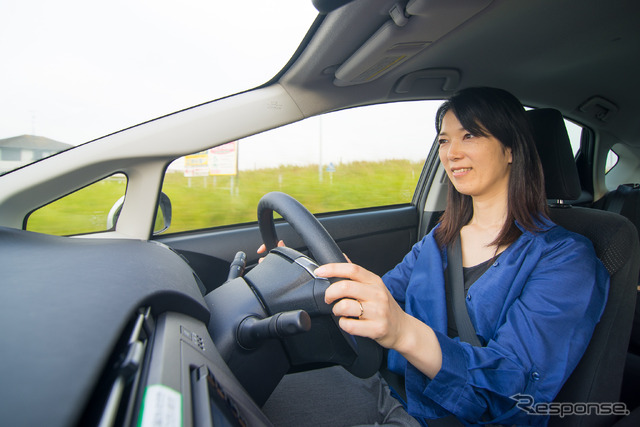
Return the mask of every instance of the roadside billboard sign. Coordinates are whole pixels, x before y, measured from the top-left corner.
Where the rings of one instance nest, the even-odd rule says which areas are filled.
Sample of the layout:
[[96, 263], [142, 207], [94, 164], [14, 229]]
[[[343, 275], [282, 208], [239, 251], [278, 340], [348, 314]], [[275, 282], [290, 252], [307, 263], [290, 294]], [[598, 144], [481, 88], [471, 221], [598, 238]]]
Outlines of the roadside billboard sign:
[[238, 157], [238, 153], [237, 140], [229, 143], [209, 149], [208, 152], [208, 159], [209, 175], [237, 175]]
[[225, 175], [236, 175], [238, 167], [238, 151], [237, 140], [229, 143], [204, 151], [190, 155], [184, 156], [184, 177], [191, 177]]
[[208, 156], [207, 151], [202, 152], [186, 156], [185, 155], [184, 162], [184, 176], [186, 177], [209, 176]]

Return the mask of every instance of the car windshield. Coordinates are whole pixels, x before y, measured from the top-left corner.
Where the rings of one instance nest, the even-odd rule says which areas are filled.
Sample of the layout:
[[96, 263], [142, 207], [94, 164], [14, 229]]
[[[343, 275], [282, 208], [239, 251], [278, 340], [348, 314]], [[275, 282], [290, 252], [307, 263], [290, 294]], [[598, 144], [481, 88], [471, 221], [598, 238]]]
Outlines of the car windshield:
[[3, 24], [0, 28], [0, 55], [3, 63], [0, 72], [0, 175], [63, 150], [160, 116], [258, 86], [270, 80], [292, 56], [317, 14], [310, 0], [244, 1], [240, 8], [232, 2], [217, 0], [191, 0], [184, 2], [173, 0], [116, 0], [104, 3], [87, 2], [83, 0], [7, 0], [0, 3]]

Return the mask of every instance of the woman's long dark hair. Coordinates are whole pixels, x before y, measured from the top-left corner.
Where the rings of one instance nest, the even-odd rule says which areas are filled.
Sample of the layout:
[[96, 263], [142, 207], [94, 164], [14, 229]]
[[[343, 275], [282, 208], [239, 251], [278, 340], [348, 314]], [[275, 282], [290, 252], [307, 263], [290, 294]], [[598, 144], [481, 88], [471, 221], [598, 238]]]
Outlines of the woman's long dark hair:
[[[441, 105], [436, 115], [436, 131], [440, 134], [443, 118], [448, 111], [452, 111], [465, 129], [472, 134], [482, 136], [492, 136], [499, 140], [504, 147], [511, 149], [512, 159], [508, 188], [507, 217], [502, 229], [492, 245], [506, 246], [514, 242], [522, 234], [515, 222], [528, 231], [535, 231], [539, 229], [537, 222], [543, 218], [548, 218], [548, 211], [544, 186], [543, 172], [527, 116], [521, 102], [506, 90], [486, 87], [462, 89]], [[463, 226], [467, 225], [473, 216], [473, 209], [471, 196], [460, 194], [449, 180], [447, 206], [440, 220], [440, 227], [436, 230], [435, 239], [443, 247], [453, 242]]]

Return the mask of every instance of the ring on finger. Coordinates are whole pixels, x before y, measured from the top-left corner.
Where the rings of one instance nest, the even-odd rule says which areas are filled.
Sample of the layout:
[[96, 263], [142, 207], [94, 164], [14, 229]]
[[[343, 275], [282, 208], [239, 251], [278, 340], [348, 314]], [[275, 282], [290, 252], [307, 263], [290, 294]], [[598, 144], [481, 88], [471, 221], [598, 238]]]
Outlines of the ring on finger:
[[364, 309], [363, 305], [361, 301], [357, 301], [359, 305], [360, 309], [360, 313], [358, 317], [358, 318], [362, 318], [362, 317], [364, 313]]

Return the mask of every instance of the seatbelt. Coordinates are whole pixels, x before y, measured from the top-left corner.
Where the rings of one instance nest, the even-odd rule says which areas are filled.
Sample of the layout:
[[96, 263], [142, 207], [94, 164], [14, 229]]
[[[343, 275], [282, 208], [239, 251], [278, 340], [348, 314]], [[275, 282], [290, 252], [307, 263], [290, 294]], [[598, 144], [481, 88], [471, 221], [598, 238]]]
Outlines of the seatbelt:
[[[464, 283], [462, 265], [462, 258], [460, 238], [458, 235], [451, 245], [447, 246], [447, 267], [445, 271], [445, 286], [451, 290], [451, 303], [453, 313], [447, 313], [450, 317], [452, 314], [460, 339], [469, 343], [475, 346], [480, 346], [480, 342], [476, 335], [475, 330], [471, 322], [466, 308], [464, 292]], [[433, 419], [424, 419], [429, 427], [462, 427], [464, 424], [454, 415], [450, 415], [443, 418]]]
[[460, 339], [475, 346], [482, 346], [471, 321], [467, 309], [465, 301], [464, 280], [462, 266], [462, 257], [460, 236], [458, 235], [451, 245], [447, 246], [447, 267], [445, 273], [445, 286], [450, 286], [452, 298], [451, 304], [453, 308], [453, 315]]
[[[461, 243], [459, 234], [451, 245], [447, 246], [447, 268], [445, 272], [445, 285], [451, 289], [451, 304], [453, 308], [453, 315], [460, 340], [481, 348], [482, 345], [477, 335], [469, 316], [465, 301], [464, 280], [463, 273]], [[454, 416], [452, 415], [436, 420], [425, 420], [432, 427], [439, 427], [460, 426], [464, 425]], [[487, 424], [486, 427], [491, 427], [495, 424]]]

